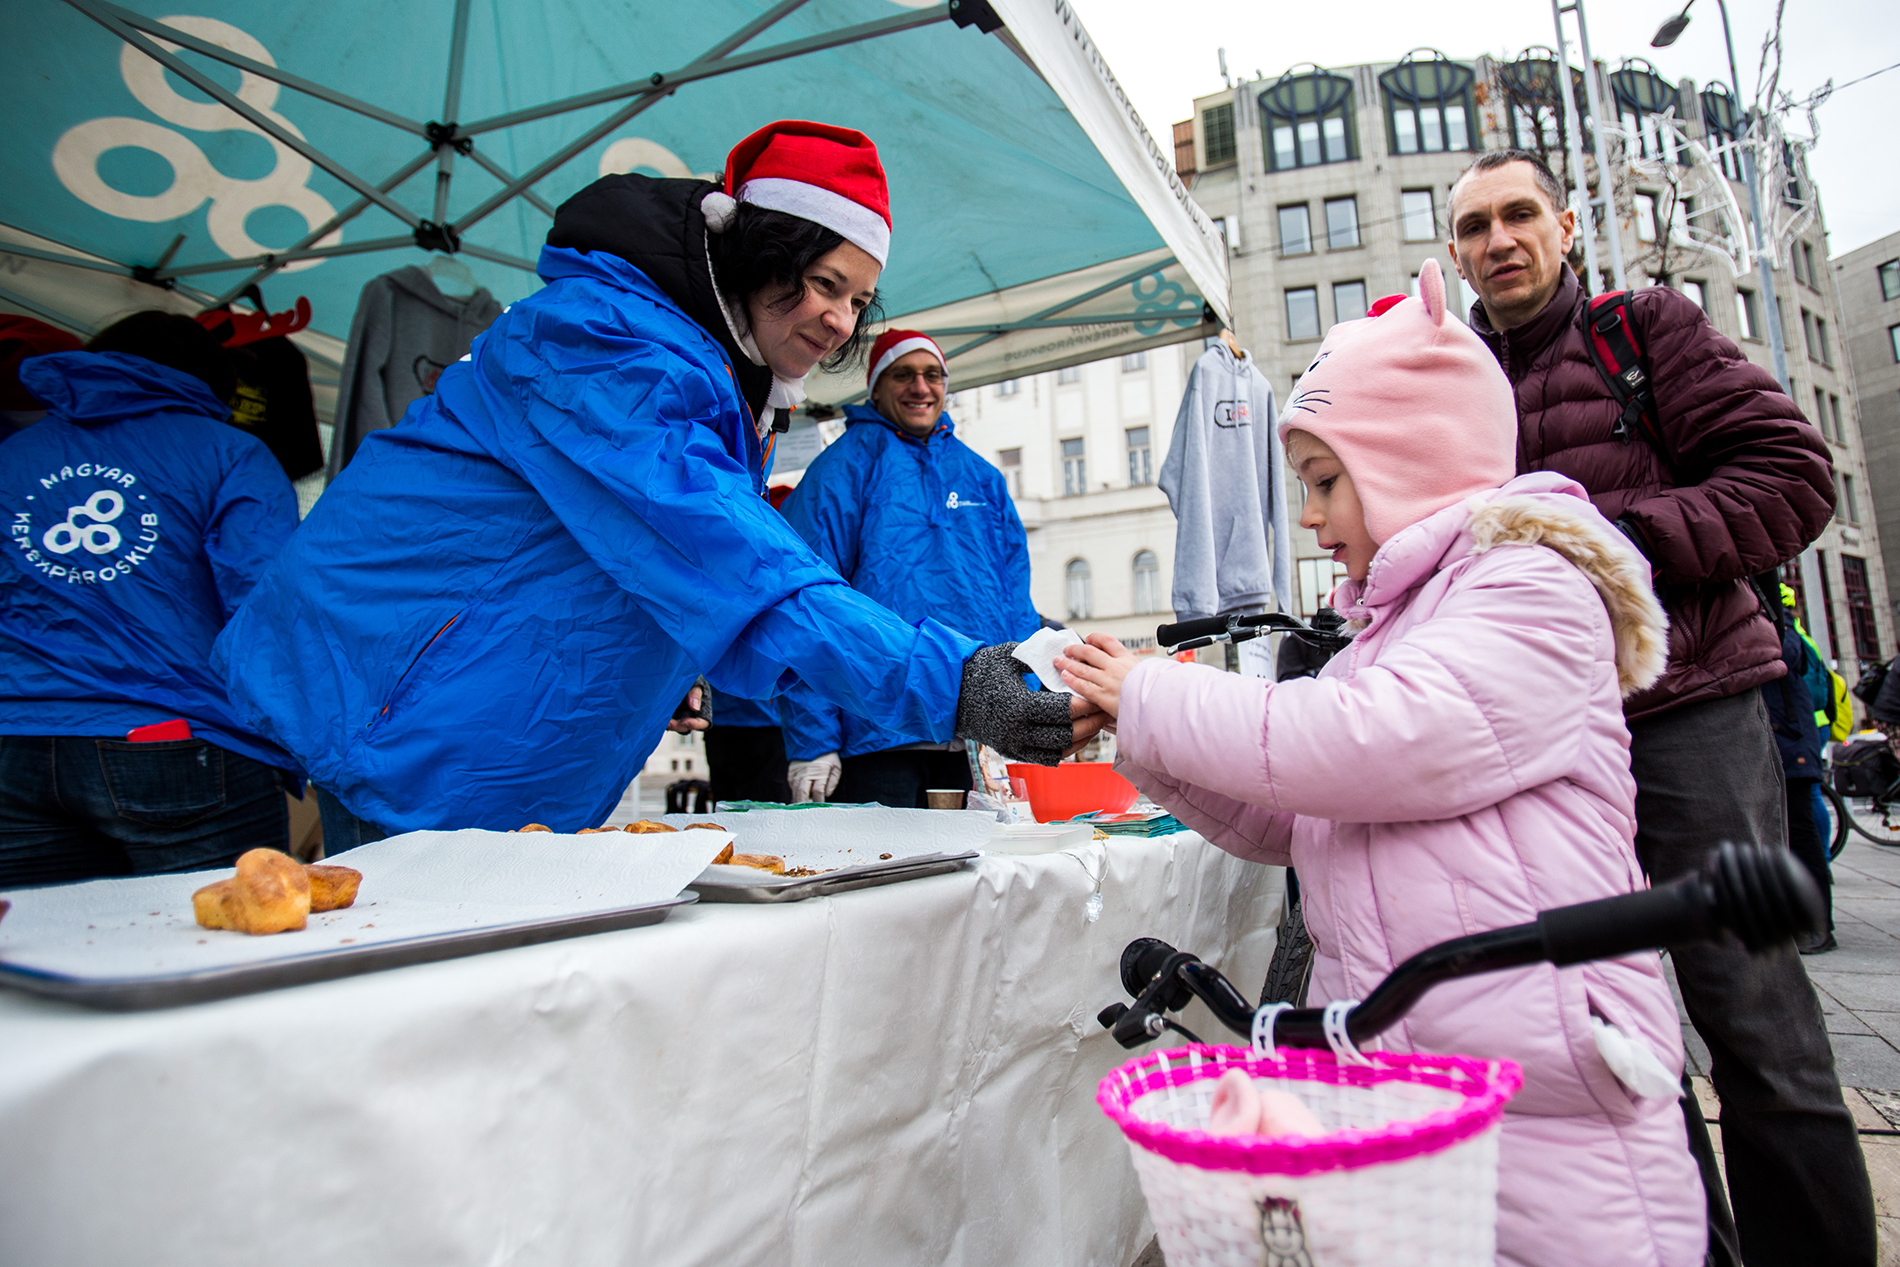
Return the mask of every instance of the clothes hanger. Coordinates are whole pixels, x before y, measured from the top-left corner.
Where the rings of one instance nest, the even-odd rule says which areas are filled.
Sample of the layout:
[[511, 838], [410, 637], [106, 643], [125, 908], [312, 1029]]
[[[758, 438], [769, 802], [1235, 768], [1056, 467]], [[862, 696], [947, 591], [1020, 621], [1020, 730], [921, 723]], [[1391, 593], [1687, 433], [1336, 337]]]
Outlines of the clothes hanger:
[[437, 253], [432, 256], [425, 268], [437, 288], [445, 297], [458, 300], [472, 297], [479, 288], [469, 267], [452, 255]]
[[1231, 329], [1224, 327], [1219, 332], [1219, 338], [1236, 360], [1244, 360], [1248, 359], [1248, 353], [1239, 343], [1237, 338]]

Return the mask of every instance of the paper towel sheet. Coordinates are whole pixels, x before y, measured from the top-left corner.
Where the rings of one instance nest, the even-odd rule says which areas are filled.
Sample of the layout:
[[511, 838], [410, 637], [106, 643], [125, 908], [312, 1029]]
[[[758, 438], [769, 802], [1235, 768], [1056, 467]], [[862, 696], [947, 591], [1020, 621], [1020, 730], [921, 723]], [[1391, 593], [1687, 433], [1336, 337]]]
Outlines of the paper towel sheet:
[[[658, 820], [680, 828], [691, 822], [716, 822], [733, 835], [736, 852], [768, 854], [783, 858], [789, 866], [824, 872], [920, 856], [982, 849], [990, 842], [995, 826], [994, 815], [986, 811], [940, 811], [869, 806], [858, 808], [818, 808], [798, 810], [753, 810], [741, 813], [664, 815]], [[708, 875], [729, 883], [737, 878], [749, 884], [782, 880], [750, 868], [722, 867]]]
[[13, 908], [0, 923], [0, 960], [12, 966], [89, 979], [140, 978], [286, 960], [345, 947], [364, 947], [447, 933], [525, 924], [634, 907], [675, 897], [732, 838], [727, 832], [699, 831], [665, 835], [517, 833], [463, 830], [404, 834], [348, 851], [336, 861], [364, 873], [358, 899], [349, 909], [311, 915], [305, 930], [264, 936], [202, 929], [194, 921], [191, 895], [197, 888], [232, 875], [233, 870], [97, 881], [8, 893]]
[[1084, 640], [1072, 630], [1043, 628], [1018, 644], [1012, 656], [1035, 672], [1045, 689], [1055, 692], [1071, 693], [1054, 667], [1054, 658], [1064, 647], [1082, 644]]

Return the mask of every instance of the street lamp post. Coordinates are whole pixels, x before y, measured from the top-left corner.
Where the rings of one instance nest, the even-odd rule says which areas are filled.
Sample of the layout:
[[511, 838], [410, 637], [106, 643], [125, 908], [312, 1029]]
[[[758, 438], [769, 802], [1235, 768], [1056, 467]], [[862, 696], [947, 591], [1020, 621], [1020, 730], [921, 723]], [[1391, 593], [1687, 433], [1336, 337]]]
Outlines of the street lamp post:
[[[1751, 108], [1746, 115], [1748, 127], [1741, 146], [1744, 178], [1750, 206], [1752, 245], [1755, 253], [1775, 374], [1784, 391], [1792, 395], [1779, 307], [1771, 262], [1766, 247], [1753, 141], [1758, 124], [1757, 113]], [[1652, 41], [1652, 47], [1666, 47], [1675, 41], [1688, 24], [1688, 11], [1695, 0], [1690, 0], [1681, 12], [1664, 23]], [[1739, 109], [1742, 99], [1725, 0], [1717, 0], [1722, 21], [1734, 100]]]

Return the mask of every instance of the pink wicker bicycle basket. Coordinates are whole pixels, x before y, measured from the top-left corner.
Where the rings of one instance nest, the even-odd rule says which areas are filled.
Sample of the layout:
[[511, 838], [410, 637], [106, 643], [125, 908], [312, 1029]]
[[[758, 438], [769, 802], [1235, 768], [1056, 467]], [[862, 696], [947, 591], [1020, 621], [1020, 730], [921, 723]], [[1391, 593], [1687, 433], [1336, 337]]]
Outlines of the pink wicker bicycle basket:
[[[1447, 1056], [1370, 1052], [1364, 1064], [1343, 1063], [1330, 1052], [1286, 1049], [1269, 1058], [1235, 1047], [1198, 1045], [1146, 1054], [1113, 1070], [1098, 1086], [1097, 1102], [1125, 1134], [1169, 1267], [1385, 1267], [1396, 1262], [1421, 1267], [1490, 1267], [1494, 1263], [1498, 1148], [1504, 1105], [1523, 1083], [1516, 1063]], [[1216, 1081], [1231, 1068], [1242, 1068], [1260, 1086], [1293, 1093], [1310, 1108], [1329, 1133], [1316, 1137], [1215, 1136], [1205, 1131]]]

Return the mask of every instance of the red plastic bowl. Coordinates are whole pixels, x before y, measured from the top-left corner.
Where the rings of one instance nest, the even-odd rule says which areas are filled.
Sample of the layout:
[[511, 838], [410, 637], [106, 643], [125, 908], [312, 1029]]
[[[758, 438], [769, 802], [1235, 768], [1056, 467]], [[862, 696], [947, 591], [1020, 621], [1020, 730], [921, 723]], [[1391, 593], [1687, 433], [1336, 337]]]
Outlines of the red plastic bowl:
[[1066, 763], [1052, 767], [1026, 763], [1006, 765], [1007, 772], [1013, 780], [1022, 779], [1035, 820], [1043, 823], [1074, 818], [1078, 815], [1095, 812], [1123, 813], [1133, 805], [1138, 793], [1134, 785], [1114, 771], [1111, 763]]

